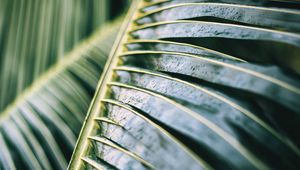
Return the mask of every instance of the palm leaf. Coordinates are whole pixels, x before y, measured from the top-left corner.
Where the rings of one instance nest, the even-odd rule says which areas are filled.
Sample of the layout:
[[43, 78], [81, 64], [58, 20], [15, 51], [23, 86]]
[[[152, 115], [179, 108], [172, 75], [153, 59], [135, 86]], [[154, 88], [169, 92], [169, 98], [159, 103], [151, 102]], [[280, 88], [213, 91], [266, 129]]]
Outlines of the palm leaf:
[[94, 30], [100, 26], [110, 17], [108, 13], [110, 6], [110, 2], [101, 0], [89, 1], [82, 1], [70, 0], [72, 1], [60, 0], [44, 1], [36, 0], [22, 1], [14, 0], [1, 0], [0, 5], [0, 61], [0, 83], [1, 88], [0, 95], [0, 111], [3, 111], [19, 94], [52, 65], [57, 62], [81, 40], [91, 34]]
[[205, 0], [166, 0], [162, 1], [134, 1], [122, 27], [117, 41], [111, 53], [79, 138], [68, 169], [266, 169], [299, 169], [300, 149], [300, 137], [298, 132], [300, 120], [299, 114], [300, 92], [299, 70], [300, 38], [300, 14], [298, 1], [282, 0], [248, 1], [224, 0], [213, 1]]
[[68, 160], [69, 160], [88, 107], [97, 84], [99, 76], [102, 70], [107, 57], [114, 40], [115, 35], [118, 29], [119, 21], [115, 21], [115, 23], [110, 24], [96, 32], [89, 38], [76, 47], [62, 59], [34, 82], [34, 84], [18, 97], [16, 101], [0, 114], [0, 144], [1, 148], [0, 153], [0, 169], [66, 169]]

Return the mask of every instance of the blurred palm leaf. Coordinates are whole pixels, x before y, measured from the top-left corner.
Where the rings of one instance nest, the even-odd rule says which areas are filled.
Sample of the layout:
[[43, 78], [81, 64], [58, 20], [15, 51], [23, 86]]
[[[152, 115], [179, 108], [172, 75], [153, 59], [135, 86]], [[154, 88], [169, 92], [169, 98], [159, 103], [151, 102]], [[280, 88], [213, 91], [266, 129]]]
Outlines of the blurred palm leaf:
[[84, 41], [68, 54], [48, 71], [35, 81], [33, 85], [23, 93], [13, 105], [5, 110], [1, 115], [0, 120], [0, 144], [1, 148], [0, 155], [0, 169], [66, 169], [67, 162], [70, 157], [87, 110], [88, 106], [97, 84], [100, 75], [114, 39], [114, 37], [118, 29], [118, 21], [114, 24], [111, 24], [100, 30], [94, 34], [89, 39]]
[[156, 1], [137, 1], [133, 2], [114, 49], [111, 54], [76, 147], [68, 169], [233, 169], [299, 169], [300, 165], [300, 137], [298, 132], [300, 121], [300, 87], [299, 74], [300, 34], [300, 13], [298, 1], [282, 0], [248, 1], [226, 0], [211, 1], [207, 0], [188, 0]]
[[[122, 10], [111, 12], [113, 1], [94, 0], [90, 1], [79, 1], [75, 0], [67, 1], [37, 1], [33, 0], [25, 1], [14, 1], [0, 0], [0, 54], [1, 58], [0, 85], [0, 169], [65, 169], [72, 152], [77, 137], [99, 77], [114, 39], [114, 35], [118, 28], [118, 22], [101, 31], [98, 29], [109, 19], [114, 19]], [[98, 30], [90, 39], [86, 40], [77, 46], [78, 42], [90, 35], [94, 30]]]
[[0, 80], [0, 111], [4, 110], [12, 101], [42, 73], [62, 58], [66, 52], [70, 51], [78, 42], [89, 35], [94, 30], [103, 24], [111, 15], [109, 14], [111, 7], [110, 1], [98, 0], [83, 1], [79, 0], [53, 0], [49, 1], [31, 0], [26, 1], [12, 0], [1, 0], [0, 3]]

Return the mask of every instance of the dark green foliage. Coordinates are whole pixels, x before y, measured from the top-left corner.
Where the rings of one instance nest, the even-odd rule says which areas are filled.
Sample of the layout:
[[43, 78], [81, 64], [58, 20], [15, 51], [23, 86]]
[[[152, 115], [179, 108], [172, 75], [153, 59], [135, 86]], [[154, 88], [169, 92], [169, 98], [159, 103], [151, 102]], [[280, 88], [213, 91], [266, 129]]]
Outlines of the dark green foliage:
[[0, 121], [0, 144], [1, 148], [0, 153], [0, 169], [66, 169], [68, 161], [70, 158], [86, 113], [107, 57], [114, 40], [115, 35], [117, 31], [117, 25], [111, 25], [110, 30], [105, 32], [99, 31], [88, 40], [84, 42], [73, 51], [34, 83], [34, 85], [18, 98], [14, 105], [1, 114]]

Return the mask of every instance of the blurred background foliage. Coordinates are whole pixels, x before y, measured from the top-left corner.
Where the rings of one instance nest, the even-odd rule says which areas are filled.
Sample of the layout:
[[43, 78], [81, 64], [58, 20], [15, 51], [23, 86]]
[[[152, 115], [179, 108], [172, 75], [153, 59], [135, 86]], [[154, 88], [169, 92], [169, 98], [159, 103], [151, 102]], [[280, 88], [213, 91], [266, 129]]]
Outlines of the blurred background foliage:
[[0, 169], [66, 169], [70, 157], [86, 113], [111, 47], [119, 27], [120, 18], [127, 5], [125, 0], [91, 0], [87, 1], [77, 0], [28, 0], [24, 1], [12, 0], [0, 0], [0, 149]]
[[106, 21], [115, 18], [119, 12], [121, 12], [120, 8], [124, 6], [124, 1], [120, 0], [116, 1], [96, 0], [87, 1], [75, 0], [53, 0], [49, 1], [43, 0], [30, 0], [26, 1], [10, 0], [0, 0], [0, 45], [1, 69], [0, 80], [1, 84], [0, 107], [0, 111], [4, 109], [7, 105], [13, 101], [17, 95], [21, 92], [53, 64], [62, 58], [66, 52], [70, 51], [78, 42], [89, 35]]

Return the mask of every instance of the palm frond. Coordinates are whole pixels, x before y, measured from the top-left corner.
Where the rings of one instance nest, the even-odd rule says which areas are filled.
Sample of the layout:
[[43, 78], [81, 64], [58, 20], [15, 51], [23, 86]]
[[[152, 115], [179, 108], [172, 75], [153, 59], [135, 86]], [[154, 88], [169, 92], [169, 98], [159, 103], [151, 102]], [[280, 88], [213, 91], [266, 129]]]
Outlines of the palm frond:
[[300, 120], [300, 111], [298, 106], [300, 102], [299, 60], [300, 48], [300, 19], [299, 2], [290, 0], [241, 1], [233, 0], [190, 0], [156, 1], [134, 1], [122, 28], [118, 40], [111, 53], [95, 97], [88, 114], [69, 165], [69, 169], [238, 169], [299, 169], [300, 149], [300, 137], [298, 132]]
[[39, 78], [26, 91], [19, 95], [16, 101], [0, 114], [0, 169], [66, 169], [68, 161], [69, 160], [88, 107], [107, 58], [109, 52], [114, 40], [115, 35], [119, 27], [119, 20], [114, 23], [106, 26], [95, 33], [88, 39], [84, 41], [77, 46], [62, 59]]
[[108, 13], [109, 9], [109, 2], [105, 0], [82, 1], [74, 0], [69, 1], [65, 0], [53, 0], [49, 1], [31, 0], [27, 1], [9, 0], [1, 0], [0, 3], [0, 80], [0, 111], [4, 110], [6, 106], [12, 102], [18, 94], [19, 94], [52, 65], [58, 61], [81, 40], [86, 37], [105, 22], [110, 17]]

